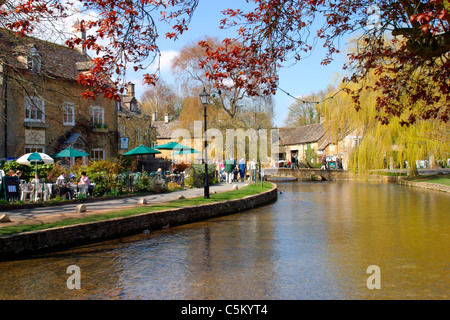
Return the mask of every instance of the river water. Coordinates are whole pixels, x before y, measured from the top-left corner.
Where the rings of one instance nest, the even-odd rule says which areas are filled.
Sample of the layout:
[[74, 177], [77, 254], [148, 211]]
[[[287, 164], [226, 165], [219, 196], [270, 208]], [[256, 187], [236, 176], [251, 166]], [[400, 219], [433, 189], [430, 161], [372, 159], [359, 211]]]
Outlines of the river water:
[[[445, 299], [450, 299], [450, 197], [447, 193], [404, 187], [394, 184], [368, 184], [345, 181], [329, 182], [278, 182], [279, 194], [278, 202], [261, 208], [207, 221], [76, 248], [17, 261], [0, 262], [0, 299], [250, 299]], [[67, 268], [74, 265], [79, 267], [80, 289], [68, 289], [67, 280], [72, 274], [67, 272]], [[368, 289], [368, 278], [371, 283], [379, 284], [380, 288]], [[368, 266], [377, 266], [378, 270], [368, 272]]]

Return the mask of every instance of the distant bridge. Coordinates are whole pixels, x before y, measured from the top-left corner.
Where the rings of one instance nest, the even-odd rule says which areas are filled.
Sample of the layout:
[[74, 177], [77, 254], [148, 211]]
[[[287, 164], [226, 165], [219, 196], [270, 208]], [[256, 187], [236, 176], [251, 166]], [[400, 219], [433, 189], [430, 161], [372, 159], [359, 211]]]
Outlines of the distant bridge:
[[302, 168], [298, 169], [280, 168], [264, 168], [263, 173], [267, 180], [270, 180], [270, 178], [290, 178], [298, 180], [324, 180], [328, 181], [346, 179], [350, 178], [349, 171], [345, 170], [328, 170], [312, 169]]

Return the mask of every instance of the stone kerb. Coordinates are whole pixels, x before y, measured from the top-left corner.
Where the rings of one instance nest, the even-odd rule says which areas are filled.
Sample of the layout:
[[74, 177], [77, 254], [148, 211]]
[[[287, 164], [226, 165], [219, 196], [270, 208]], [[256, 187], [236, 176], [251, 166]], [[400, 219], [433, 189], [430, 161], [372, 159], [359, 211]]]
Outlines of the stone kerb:
[[403, 180], [400, 180], [398, 183], [402, 185], [427, 189], [432, 190], [446, 192], [450, 192], [450, 186], [445, 185], [441, 184], [424, 182], [419, 182]]
[[273, 188], [263, 193], [223, 202], [205, 204], [196, 206], [178, 208], [139, 214], [127, 217], [115, 218], [107, 220], [80, 224], [69, 226], [22, 233], [13, 235], [0, 237], [0, 260], [18, 256], [32, 254], [47, 250], [55, 250], [73, 246], [96, 242], [139, 233], [145, 230], [157, 230], [168, 227], [195, 222], [225, 215], [237, 213], [274, 202], [277, 198], [277, 187], [273, 183]]

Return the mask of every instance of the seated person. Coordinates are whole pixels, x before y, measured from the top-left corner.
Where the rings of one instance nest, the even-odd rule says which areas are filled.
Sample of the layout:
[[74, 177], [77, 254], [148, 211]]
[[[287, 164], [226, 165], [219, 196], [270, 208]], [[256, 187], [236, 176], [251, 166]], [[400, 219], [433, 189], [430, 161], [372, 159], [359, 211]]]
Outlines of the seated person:
[[78, 186], [85, 185], [89, 186], [88, 187], [87, 189], [90, 196], [92, 196], [93, 188], [93, 187], [90, 182], [90, 180], [87, 176], [86, 172], [84, 170], [81, 174], [80, 181], [78, 182]]
[[30, 182], [33, 184], [38, 183], [42, 183], [42, 180], [39, 174], [37, 173], [36, 172], [34, 179]]
[[68, 193], [69, 193], [69, 198], [72, 199], [73, 197], [73, 190], [69, 187], [70, 183], [71, 182], [66, 181], [66, 176], [65, 172], [62, 172], [60, 176], [57, 178], [56, 183], [56, 184], [59, 188], [59, 195], [62, 196]]

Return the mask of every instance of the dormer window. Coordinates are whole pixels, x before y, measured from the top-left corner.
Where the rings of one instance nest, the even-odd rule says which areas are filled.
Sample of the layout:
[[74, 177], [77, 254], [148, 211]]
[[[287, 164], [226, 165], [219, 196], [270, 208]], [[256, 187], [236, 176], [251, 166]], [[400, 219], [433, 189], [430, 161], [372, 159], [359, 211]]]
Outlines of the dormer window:
[[137, 111], [137, 106], [136, 101], [135, 103], [134, 101], [130, 103], [130, 111], [133, 112], [137, 112], [138, 110]]
[[41, 71], [41, 58], [35, 47], [32, 47], [30, 51], [29, 55], [27, 58], [27, 66], [29, 71], [36, 73], [40, 73]]

